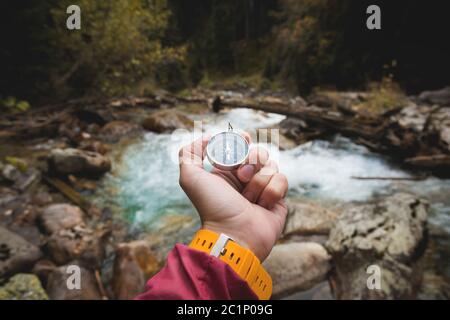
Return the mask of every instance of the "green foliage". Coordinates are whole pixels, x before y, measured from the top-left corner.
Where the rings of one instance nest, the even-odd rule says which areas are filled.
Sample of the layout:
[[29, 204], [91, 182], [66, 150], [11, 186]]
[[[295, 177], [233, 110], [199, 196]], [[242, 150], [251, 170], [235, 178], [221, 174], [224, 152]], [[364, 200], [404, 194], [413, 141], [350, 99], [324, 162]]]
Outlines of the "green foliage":
[[54, 83], [57, 87], [68, 83], [76, 88], [80, 83], [90, 93], [99, 93], [107, 95], [118, 95], [127, 92], [140, 81], [154, 72], [157, 65], [166, 59], [183, 60], [184, 48], [164, 48], [161, 43], [170, 13], [164, 0], [145, 2], [138, 0], [122, 0], [108, 1], [82, 0], [78, 1], [82, 14], [81, 30], [68, 32], [65, 26], [67, 6], [73, 2], [66, 0], [59, 3], [51, 12], [55, 27], [51, 33], [51, 46], [59, 62], [55, 69]]
[[14, 97], [10, 96], [2, 100], [0, 100], [0, 106], [10, 112], [22, 112], [26, 111], [30, 108], [30, 104], [26, 101], [22, 100], [18, 100]]
[[339, 30], [342, 17], [341, 11], [345, 11], [345, 4], [327, 0], [306, 0], [302, 1], [288, 0], [281, 0], [282, 9], [274, 13], [274, 17], [281, 22], [274, 28], [275, 44], [272, 51], [272, 55], [266, 64], [265, 75], [270, 78], [277, 77], [293, 81], [300, 92], [309, 91], [315, 83], [323, 83], [327, 78], [332, 67], [336, 66], [340, 37]]
[[368, 111], [368, 112], [378, 114], [389, 110], [395, 108], [403, 106], [407, 100], [405, 93], [401, 89], [397, 83], [393, 81], [392, 77], [385, 77], [379, 82], [374, 82], [369, 85], [369, 94], [368, 99], [355, 107], [357, 109]]

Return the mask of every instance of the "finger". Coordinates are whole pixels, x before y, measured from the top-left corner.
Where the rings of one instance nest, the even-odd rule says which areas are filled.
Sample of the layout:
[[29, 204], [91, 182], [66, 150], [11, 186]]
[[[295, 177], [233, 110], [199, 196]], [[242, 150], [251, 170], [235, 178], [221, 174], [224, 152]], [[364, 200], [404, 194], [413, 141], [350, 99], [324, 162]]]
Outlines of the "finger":
[[239, 134], [240, 134], [244, 137], [248, 144], [251, 144], [252, 142], [252, 141], [251, 137], [249, 133], [245, 131], [240, 131]]
[[276, 232], [279, 236], [281, 234], [284, 228], [288, 211], [287, 206], [284, 199], [282, 199], [277, 202], [269, 212], [270, 218], [274, 220], [274, 224], [277, 228]]
[[237, 175], [240, 181], [245, 183], [249, 182], [256, 173], [260, 171], [262, 167], [266, 164], [269, 158], [268, 152], [265, 148], [261, 147], [256, 147], [251, 149], [248, 157], [246, 161], [243, 165], [239, 167], [237, 171]]
[[181, 148], [179, 152], [179, 161], [181, 168], [184, 165], [193, 165], [202, 168], [203, 166], [203, 161], [205, 153], [205, 149], [208, 143], [210, 136], [208, 135], [202, 135], [202, 137], [194, 141], [190, 144]]
[[269, 182], [261, 193], [259, 198], [257, 200], [257, 204], [269, 210], [273, 208], [276, 203], [285, 197], [288, 189], [288, 183], [287, 179], [284, 175], [280, 173], [275, 173], [271, 178]]
[[278, 168], [277, 164], [273, 161], [268, 161], [264, 167], [258, 172], [254, 175], [244, 189], [243, 196], [253, 203], [256, 203], [256, 201], [260, 196], [260, 195], [270, 181], [273, 175], [278, 172]]

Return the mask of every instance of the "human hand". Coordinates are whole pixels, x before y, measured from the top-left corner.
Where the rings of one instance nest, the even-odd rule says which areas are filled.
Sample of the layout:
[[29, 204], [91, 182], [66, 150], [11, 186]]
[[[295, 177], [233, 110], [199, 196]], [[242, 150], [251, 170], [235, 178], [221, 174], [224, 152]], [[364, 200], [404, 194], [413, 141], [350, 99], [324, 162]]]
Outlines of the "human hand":
[[[262, 148], [254, 148], [250, 151], [248, 163], [242, 165], [235, 171], [224, 171], [214, 168], [212, 172], [205, 171], [203, 167], [204, 152], [210, 137], [203, 137], [182, 148], [179, 155], [180, 167], [180, 185], [188, 196], [199, 213], [202, 223], [202, 228], [227, 235], [234, 239], [237, 243], [249, 249], [262, 261], [267, 257], [283, 229], [287, 213], [287, 208], [284, 200], [288, 187], [287, 177], [278, 172], [277, 164], [273, 161], [268, 160], [269, 156], [266, 150]], [[251, 139], [248, 134], [243, 134], [249, 143]]]

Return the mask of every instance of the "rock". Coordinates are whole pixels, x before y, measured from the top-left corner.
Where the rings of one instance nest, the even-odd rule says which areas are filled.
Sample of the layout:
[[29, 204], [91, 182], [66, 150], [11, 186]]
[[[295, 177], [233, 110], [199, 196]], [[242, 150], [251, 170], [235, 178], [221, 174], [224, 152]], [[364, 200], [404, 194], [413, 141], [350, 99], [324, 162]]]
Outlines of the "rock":
[[42, 254], [39, 248], [33, 244], [27, 241], [23, 238], [5, 228], [0, 225], [0, 278], [5, 277], [18, 272], [25, 271], [32, 267], [37, 260], [39, 260]]
[[24, 171], [22, 171], [10, 164], [1, 165], [1, 177], [9, 182], [15, 190], [22, 191], [22, 192], [29, 188], [33, 183], [37, 182], [40, 178], [40, 172], [33, 168], [28, 168]]
[[0, 164], [2, 178], [11, 182], [13, 182], [17, 180], [20, 177], [21, 173], [19, 169], [10, 164]]
[[272, 297], [278, 299], [298, 291], [308, 290], [325, 279], [327, 274], [330, 269], [330, 257], [322, 245], [315, 243], [304, 242], [302, 243], [296, 243], [280, 244], [275, 246], [268, 257], [263, 264], [266, 269], [271, 276], [273, 281], [273, 292]]
[[[90, 140], [86, 140], [88, 141], [82, 141], [79, 146], [80, 149], [83, 150], [94, 152], [98, 153], [103, 155], [110, 151], [110, 147], [104, 143], [100, 141]], [[108, 139], [110, 139], [109, 136]], [[106, 137], [105, 140], [107, 140]]]
[[439, 139], [439, 145], [450, 154], [450, 106], [448, 107], [442, 107], [432, 113], [430, 120], [429, 132], [431, 132], [431, 136], [434, 137], [436, 132]]
[[338, 216], [338, 214], [332, 211], [317, 205], [303, 201], [292, 201], [288, 201], [288, 214], [283, 235], [289, 235], [293, 234], [300, 235], [315, 235], [328, 234]]
[[99, 266], [104, 257], [103, 234], [99, 234], [91, 229], [78, 226], [74, 227], [75, 228], [61, 230], [52, 234], [49, 238], [45, 247], [53, 261], [54, 261], [58, 264], [63, 264], [75, 259], [79, 259], [83, 261], [89, 262], [90, 265], [95, 266]]
[[143, 122], [143, 126], [146, 130], [153, 131], [159, 133], [164, 133], [171, 132], [177, 129], [192, 129], [194, 125], [193, 121], [186, 116], [186, 114], [174, 109], [167, 109], [154, 112], [147, 117]]
[[420, 94], [419, 97], [422, 101], [434, 104], [445, 105], [450, 105], [450, 86], [439, 90], [431, 91], [425, 91]]
[[[374, 203], [362, 205], [356, 205], [345, 210], [339, 217], [331, 232], [326, 246], [333, 258], [334, 267], [331, 277], [334, 292], [337, 299], [389, 299], [414, 298], [420, 283], [421, 273], [416, 263], [417, 259], [422, 255], [426, 241], [425, 237], [428, 203], [409, 194], [399, 193]], [[381, 290], [369, 290], [367, 286], [368, 277], [367, 268], [372, 265], [379, 266], [381, 273]]]
[[30, 274], [17, 274], [10, 279], [4, 286], [0, 287], [0, 300], [48, 300], [48, 296], [42, 287], [40, 282], [38, 278], [34, 275]]
[[16, 180], [13, 187], [18, 190], [23, 192], [24, 191], [28, 189], [29, 187], [35, 183], [40, 180], [41, 176], [40, 171], [37, 170], [33, 168], [30, 168], [20, 176], [18, 180]]
[[81, 259], [89, 262], [94, 265], [99, 265], [104, 256], [103, 243], [103, 238], [105, 234], [103, 230], [97, 230], [95, 231], [85, 226], [84, 215], [80, 208], [69, 204], [52, 204], [44, 209], [40, 215], [39, 220], [45, 232], [50, 235], [47, 240], [45, 247], [53, 261], [60, 265], [76, 259]]
[[132, 299], [138, 294], [142, 292], [145, 286], [147, 280], [159, 270], [160, 264], [153, 254], [147, 242], [142, 240], [126, 243], [122, 243], [117, 246], [114, 267], [113, 283], [112, 284], [115, 295], [117, 299]]
[[61, 174], [77, 174], [91, 176], [98, 176], [103, 174], [111, 169], [111, 162], [107, 157], [95, 152], [79, 150], [79, 149], [68, 148], [66, 149], [53, 149], [50, 153], [48, 161], [51, 169]]
[[307, 124], [303, 120], [295, 118], [287, 117], [278, 124], [278, 126], [280, 129], [280, 133], [288, 138], [295, 140], [298, 140], [301, 135], [303, 131], [307, 129]]
[[32, 195], [32, 203], [38, 206], [43, 206], [48, 205], [48, 204], [53, 202], [53, 198], [52, 197], [48, 192], [44, 191], [38, 191]]
[[49, 260], [43, 259], [44, 260], [39, 260], [34, 266], [31, 272], [37, 276], [38, 276], [44, 286], [46, 285], [48, 277], [57, 267], [53, 262]]
[[49, 234], [56, 232], [62, 229], [68, 229], [73, 228], [77, 226], [84, 226], [84, 215], [82, 211], [79, 207], [68, 204], [61, 203], [63, 204], [53, 204], [45, 208], [40, 215], [39, 219], [45, 231]]
[[363, 92], [343, 92], [328, 90], [321, 91], [316, 91], [308, 97], [308, 102], [311, 104], [326, 108], [338, 108], [351, 110], [353, 106], [354, 106], [366, 100], [367, 98], [367, 94]]
[[405, 107], [400, 110], [400, 112], [392, 116], [391, 117], [391, 121], [399, 123], [402, 127], [409, 128], [418, 133], [423, 131], [429, 115], [432, 110], [431, 106], [425, 105], [419, 105], [410, 101]]
[[107, 141], [111, 142], [115, 142], [119, 140], [123, 137], [128, 135], [133, 132], [141, 130], [139, 125], [128, 122], [119, 120], [115, 120], [110, 122], [103, 126], [100, 132], [101, 136]]
[[293, 294], [283, 298], [283, 300], [334, 300], [328, 281], [324, 281], [305, 291], [303, 291], [297, 292]]
[[303, 120], [291, 117], [287, 117], [287, 118], [281, 121], [278, 125], [280, 132], [280, 137], [285, 137], [293, 140], [298, 144], [307, 142], [314, 139], [318, 138], [324, 134], [324, 131], [313, 128], [308, 127], [307, 123]]
[[[47, 281], [46, 290], [50, 299], [55, 300], [99, 300], [103, 298], [98, 287], [94, 272], [83, 267], [79, 266], [77, 262], [73, 262], [73, 263], [58, 267], [49, 273]], [[75, 266], [79, 268], [80, 272], [80, 289], [72, 288], [74, 289], [69, 289], [68, 282], [73, 283], [69, 277], [75, 273], [68, 267]]]

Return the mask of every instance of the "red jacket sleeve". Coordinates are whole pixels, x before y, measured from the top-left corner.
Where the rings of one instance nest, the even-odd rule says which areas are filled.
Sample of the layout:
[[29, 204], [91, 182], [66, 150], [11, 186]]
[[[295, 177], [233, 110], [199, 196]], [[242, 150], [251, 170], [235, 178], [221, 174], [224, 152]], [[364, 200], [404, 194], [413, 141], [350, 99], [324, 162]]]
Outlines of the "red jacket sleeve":
[[194, 300], [216, 299], [220, 300], [231, 299], [236, 299], [240, 300], [249, 299], [253, 300], [258, 299], [256, 295], [242, 278], [232, 270], [230, 266], [215, 257], [180, 244], [177, 244], [168, 255], [166, 264], [159, 273], [152, 277], [147, 283], [145, 291], [136, 297], [137, 300], [170, 299], [175, 300], [182, 300], [187, 299]]

